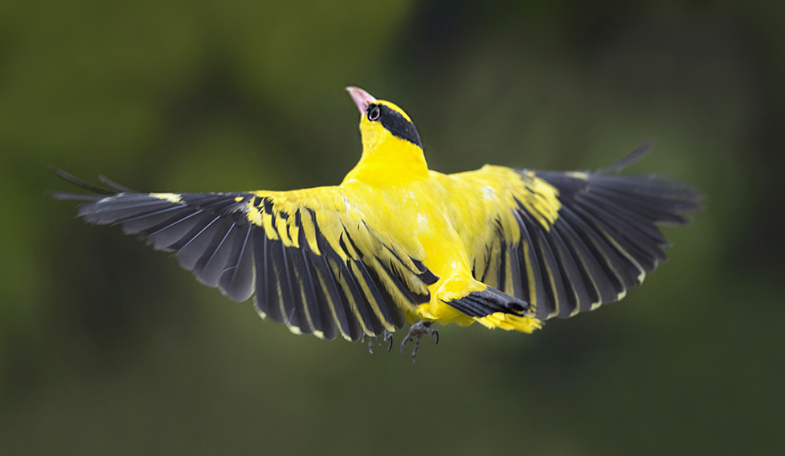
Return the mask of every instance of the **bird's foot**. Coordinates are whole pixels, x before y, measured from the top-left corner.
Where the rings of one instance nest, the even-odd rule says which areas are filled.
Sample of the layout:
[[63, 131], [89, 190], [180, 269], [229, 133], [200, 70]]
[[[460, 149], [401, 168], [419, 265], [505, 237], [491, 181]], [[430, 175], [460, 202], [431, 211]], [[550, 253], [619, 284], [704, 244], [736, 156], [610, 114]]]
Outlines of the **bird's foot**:
[[[368, 336], [368, 349], [370, 354], [374, 354], [373, 347], [375, 343], [382, 346], [382, 341], [389, 341], [387, 351], [389, 352], [391, 350], [393, 343], [393, 333], [388, 330], [385, 330], [382, 335], [380, 341], [380, 337]], [[362, 334], [361, 342], [365, 342], [366, 334]]]
[[400, 352], [403, 353], [404, 348], [408, 342], [413, 341], [414, 343], [414, 348], [412, 352], [412, 362], [416, 364], [416, 359], [420, 343], [422, 339], [426, 334], [434, 338], [437, 345], [439, 341], [439, 332], [434, 328], [430, 328], [433, 322], [429, 321], [423, 321], [421, 320], [411, 326], [409, 332], [400, 345]]

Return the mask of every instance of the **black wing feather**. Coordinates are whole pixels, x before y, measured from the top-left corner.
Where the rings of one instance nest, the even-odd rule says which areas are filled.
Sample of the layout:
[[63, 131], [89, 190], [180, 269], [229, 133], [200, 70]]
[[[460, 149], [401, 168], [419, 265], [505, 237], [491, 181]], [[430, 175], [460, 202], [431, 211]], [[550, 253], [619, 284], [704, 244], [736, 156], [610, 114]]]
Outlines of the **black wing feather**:
[[186, 235], [199, 221], [199, 215], [203, 213], [203, 210], [190, 207], [188, 212], [175, 215], [161, 223], [139, 232], [141, 234], [146, 237], [148, 243], [153, 245], [154, 249], [171, 251], [170, 246]]
[[684, 214], [700, 210], [702, 195], [685, 184], [664, 180], [655, 176], [611, 176], [595, 173], [536, 172], [536, 176], [543, 179], [558, 190], [561, 207], [558, 218], [546, 236], [559, 268], [550, 275], [562, 277], [564, 284], [575, 293], [568, 293], [565, 300], [558, 303], [558, 317], [572, 316], [576, 305], [580, 311], [591, 310], [595, 304], [617, 301], [628, 290], [640, 284], [645, 274], [654, 270], [658, 263], [667, 259], [664, 250], [670, 246], [658, 228], [659, 225], [683, 225], [690, 222]]
[[541, 314], [547, 315], [554, 306], [553, 304], [548, 304], [546, 300], [545, 290], [540, 263], [535, 246], [537, 228], [534, 222], [525, 211], [519, 210], [513, 211], [522, 233], [521, 244], [521, 256], [524, 261], [523, 264], [530, 264], [532, 275], [527, 281], [528, 295], [519, 298], [528, 300], [529, 304], [535, 307], [537, 315]]
[[[547, 233], [538, 232], [539, 240], [538, 244], [541, 270], [541, 274], [544, 279], [547, 279], [544, 287], [545, 291], [547, 305], [547, 309], [542, 311], [544, 318], [549, 318], [559, 313], [565, 301], [569, 302], [570, 297], [565, 286], [565, 274], [561, 270], [550, 242]], [[540, 312], [539, 307], [536, 311]]]
[[219, 283], [220, 288], [225, 291], [228, 297], [235, 301], [241, 302], [250, 298], [254, 291], [253, 257], [252, 244], [252, 224], [246, 224], [240, 233], [236, 238], [236, 242], [240, 242], [239, 247], [232, 250], [232, 255], [228, 262], [221, 276]]
[[553, 247], [563, 282], [568, 290], [563, 296], [558, 305], [559, 310], [558, 316], [562, 318], [566, 318], [580, 311], [580, 305], [584, 302], [595, 302], [596, 299], [593, 287], [585, 281], [585, 273], [579, 266], [570, 249], [556, 227], [552, 227], [548, 233], [549, 243]]
[[[512, 196], [516, 204], [510, 209], [520, 229], [520, 236], [513, 236], [503, 231], [498, 220], [493, 221], [498, 236], [490, 236], [473, 262], [473, 273], [476, 278], [517, 298], [529, 301], [538, 320], [558, 316], [564, 318], [595, 308], [599, 305], [617, 301], [629, 290], [640, 284], [647, 273], [653, 271], [659, 262], [667, 260], [664, 250], [670, 246], [659, 229], [660, 225], [683, 225], [690, 222], [684, 214], [700, 210], [702, 195], [685, 184], [666, 180], [655, 175], [635, 176], [607, 175], [639, 160], [652, 145], [648, 141], [622, 161], [594, 173], [576, 172], [520, 171], [524, 191]], [[555, 191], [553, 195], [539, 192], [541, 184], [550, 184]], [[551, 214], [544, 214], [544, 204], [553, 205]], [[525, 205], [520, 202], [529, 200], [532, 204]]]
[[[342, 291], [336, 282], [336, 278], [331, 269], [328, 259], [337, 256], [317, 226], [316, 231], [316, 238], [317, 246], [322, 253], [320, 256], [310, 251], [309, 259], [320, 282], [324, 295], [325, 300], [329, 300], [328, 306], [338, 328], [344, 337], [355, 342], [360, 339], [362, 332], [358, 321], [353, 317], [343, 296]], [[316, 227], [314, 214], [308, 211], [312, 221]]]
[[[385, 245], [392, 257], [386, 261], [373, 257], [365, 258], [345, 229], [340, 239], [343, 250], [340, 254], [333, 249], [318, 227], [314, 211], [304, 206], [291, 214], [277, 209], [270, 198], [249, 193], [214, 193], [152, 194], [136, 193], [107, 179], [101, 179], [111, 190], [93, 186], [59, 171], [60, 177], [101, 195], [54, 193], [54, 198], [85, 201], [78, 214], [94, 224], [120, 224], [126, 233], [140, 235], [156, 249], [174, 252], [181, 266], [192, 271], [201, 282], [219, 289], [233, 300], [244, 301], [255, 294], [255, 305], [262, 316], [285, 324], [302, 333], [314, 333], [331, 340], [339, 333], [347, 339], [358, 340], [365, 331], [370, 335], [381, 335], [386, 328], [397, 329], [405, 324], [404, 304], [413, 306], [429, 300], [430, 296], [418, 294], [408, 289], [403, 278], [413, 272], [423, 284], [430, 285], [439, 279], [419, 261], [411, 258], [404, 262], [394, 248]], [[288, 245], [278, 237], [269, 238], [266, 229], [254, 222], [251, 211], [270, 216], [275, 227], [277, 217], [285, 218], [287, 237], [299, 228], [298, 247]], [[314, 230], [319, 251], [311, 250], [303, 228], [302, 217], [307, 217]], [[358, 252], [359, 256], [353, 257], [351, 251]]]

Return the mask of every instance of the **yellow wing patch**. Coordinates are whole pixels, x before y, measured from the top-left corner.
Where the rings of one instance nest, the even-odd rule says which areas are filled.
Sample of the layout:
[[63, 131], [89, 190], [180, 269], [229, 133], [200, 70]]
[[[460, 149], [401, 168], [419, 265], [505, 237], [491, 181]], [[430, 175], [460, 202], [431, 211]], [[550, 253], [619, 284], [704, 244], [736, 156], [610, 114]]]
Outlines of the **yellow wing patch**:
[[[245, 207], [245, 218], [265, 235], [259, 241], [273, 253], [257, 261], [257, 281], [284, 285], [257, 291], [257, 306], [262, 315], [283, 322], [299, 331], [315, 333], [316, 314], [332, 315], [345, 338], [355, 340], [360, 334], [379, 335], [385, 330], [394, 331], [405, 324], [405, 315], [414, 313], [417, 305], [428, 300], [431, 295], [427, 287], [437, 279], [416, 256], [369, 225], [361, 206], [356, 203], [356, 196], [339, 187], [325, 187], [292, 192], [253, 192]], [[318, 301], [322, 306], [316, 306], [310, 301]]]
[[149, 196], [155, 198], [173, 203], [181, 203], [181, 195], [172, 193], [150, 193]]
[[549, 230], [558, 217], [558, 213], [561, 207], [561, 203], [558, 198], [559, 193], [557, 189], [544, 180], [537, 177], [533, 171], [524, 171], [521, 175], [520, 184], [515, 186], [517, 191], [515, 197], [520, 203], [540, 224], [545, 230]]
[[[542, 301], [547, 299], [545, 287], [552, 280], [547, 274], [547, 265], [538, 259], [542, 254], [542, 247], [539, 242], [540, 233], [549, 233], [559, 217], [562, 205], [559, 199], [559, 190], [530, 171], [518, 171], [503, 167], [487, 165], [477, 171], [452, 175], [471, 188], [480, 189], [479, 194], [474, 194], [472, 199], [483, 201], [472, 212], [471, 217], [475, 217], [480, 210], [487, 222], [475, 233], [468, 246], [472, 256], [473, 273], [475, 278], [514, 297], [527, 301], [534, 313]], [[510, 327], [511, 323], [497, 317], [489, 316], [490, 320], [480, 322], [502, 327]], [[516, 322], [522, 328], [529, 328], [524, 323]]]

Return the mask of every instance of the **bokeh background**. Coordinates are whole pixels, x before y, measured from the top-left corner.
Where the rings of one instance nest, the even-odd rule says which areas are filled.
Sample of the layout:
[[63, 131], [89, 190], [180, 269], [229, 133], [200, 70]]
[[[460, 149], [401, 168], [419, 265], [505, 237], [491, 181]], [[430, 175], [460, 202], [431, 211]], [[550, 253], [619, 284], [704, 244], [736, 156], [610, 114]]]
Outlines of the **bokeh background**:
[[[0, 453], [9, 455], [266, 454], [542, 454], [547, 455], [784, 454], [785, 392], [783, 385], [785, 282], [781, 178], [785, 165], [785, 2], [643, 1], [470, 2], [457, 0], [260, 2], [234, 0], [38, 1], [0, 2], [0, 191]], [[369, 355], [365, 345], [292, 336], [285, 327], [260, 321], [250, 303], [234, 303], [198, 283], [173, 260], [112, 228], [85, 225], [75, 217], [75, 203], [50, 200], [48, 191], [71, 189], [43, 167], [50, 163], [92, 180], [101, 173], [130, 187], [150, 191], [207, 191], [297, 188], [337, 183], [359, 157], [358, 114], [342, 87], [353, 84], [401, 105], [417, 122], [431, 166], [447, 173], [477, 168], [486, 163], [541, 169], [593, 169], [612, 163], [652, 136], [658, 145], [631, 173], [666, 173], [707, 193], [706, 208], [689, 228], [665, 229], [673, 244], [671, 259], [622, 302], [573, 319], [551, 322], [531, 336], [474, 328], [442, 327], [440, 346], [425, 340], [416, 365], [397, 352]]]

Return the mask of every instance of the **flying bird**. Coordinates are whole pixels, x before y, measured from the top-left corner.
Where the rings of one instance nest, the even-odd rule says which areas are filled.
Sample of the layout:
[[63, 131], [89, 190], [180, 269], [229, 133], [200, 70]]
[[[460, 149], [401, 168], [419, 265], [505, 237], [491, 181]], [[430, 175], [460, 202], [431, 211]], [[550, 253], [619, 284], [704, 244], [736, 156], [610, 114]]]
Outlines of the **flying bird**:
[[619, 163], [594, 172], [553, 172], [485, 165], [479, 170], [447, 175], [428, 169], [419, 134], [410, 117], [392, 102], [377, 99], [358, 87], [347, 88], [360, 113], [362, 157], [339, 185], [290, 191], [256, 191], [217, 193], [139, 193], [102, 178], [106, 188], [91, 185], [57, 169], [57, 174], [93, 193], [55, 193], [54, 198], [84, 201], [77, 213], [90, 223], [120, 225], [125, 233], [140, 235], [153, 248], [170, 252], [205, 285], [218, 288], [232, 300], [243, 302], [254, 296], [255, 308], [262, 318], [285, 324], [294, 333], [356, 341], [364, 337], [391, 339], [392, 333], [412, 323], [401, 345], [414, 341], [413, 360], [424, 335], [439, 337], [433, 322], [483, 326], [530, 333], [549, 318], [566, 318], [620, 300], [665, 258], [664, 248], [670, 247], [657, 225], [683, 225], [689, 222], [684, 214], [700, 209], [701, 194], [686, 185], [652, 176], [618, 176], [616, 172], [641, 158], [650, 148], [648, 141]]

